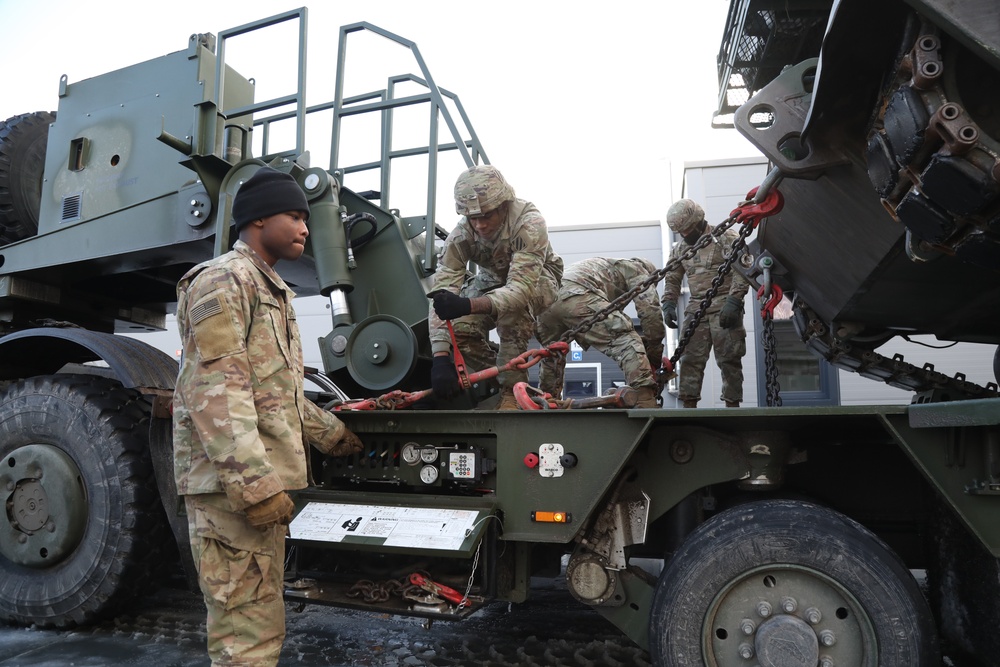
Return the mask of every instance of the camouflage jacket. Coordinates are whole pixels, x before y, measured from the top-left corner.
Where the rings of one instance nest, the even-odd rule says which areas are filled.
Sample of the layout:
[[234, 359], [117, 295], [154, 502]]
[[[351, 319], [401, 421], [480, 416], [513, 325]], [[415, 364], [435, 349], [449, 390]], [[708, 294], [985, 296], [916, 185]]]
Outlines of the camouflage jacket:
[[[486, 240], [479, 236], [464, 216], [446, 240], [443, 255], [434, 276], [432, 290], [445, 289], [464, 296], [486, 295], [490, 299], [494, 316], [498, 317], [515, 310], [529, 310], [535, 287], [543, 277], [549, 277], [558, 288], [563, 272], [563, 261], [551, 247], [544, 218], [530, 202], [517, 199], [509, 203], [507, 215], [493, 240]], [[431, 304], [429, 311], [430, 338], [434, 352], [451, 350], [450, 339], [445, 323], [438, 318]], [[470, 261], [478, 267], [478, 272], [472, 280], [477, 287], [471, 291], [461, 289], [467, 280]]]
[[345, 427], [337, 417], [304, 398], [301, 342], [292, 302], [294, 294], [277, 274], [246, 244], [238, 240], [233, 251], [192, 268], [178, 283], [177, 319], [182, 345], [182, 357], [173, 404], [174, 446], [174, 472], [179, 495], [225, 492], [233, 510], [241, 510], [284, 490], [301, 489], [308, 485], [304, 442], [305, 438], [325, 450], [341, 439]]
[[[663, 302], [678, 303], [682, 280], [686, 275], [691, 294], [687, 310], [698, 309], [701, 300], [718, 274], [718, 269], [729, 253], [733, 243], [738, 237], [737, 231], [731, 228], [725, 231], [721, 239], [712, 242], [689, 259], [679, 263], [675, 268], [667, 272], [664, 277]], [[727, 295], [732, 295], [744, 298], [749, 288], [749, 284], [736, 270], [731, 270], [726, 277], [706, 313], [715, 313], [721, 309]], [[672, 249], [668, 263], [680, 257], [690, 246], [684, 241], [678, 241]], [[712, 232], [712, 226], [708, 225], [707, 234]]]
[[[610, 302], [649, 278], [652, 273], [640, 263], [632, 259], [619, 259], [595, 257], [576, 262], [567, 267], [560, 290], [560, 298], [573, 295], [597, 294]], [[642, 339], [647, 350], [660, 346], [662, 352], [662, 343], [666, 332], [662, 316], [660, 300], [654, 285], [637, 295], [633, 300], [642, 329]]]

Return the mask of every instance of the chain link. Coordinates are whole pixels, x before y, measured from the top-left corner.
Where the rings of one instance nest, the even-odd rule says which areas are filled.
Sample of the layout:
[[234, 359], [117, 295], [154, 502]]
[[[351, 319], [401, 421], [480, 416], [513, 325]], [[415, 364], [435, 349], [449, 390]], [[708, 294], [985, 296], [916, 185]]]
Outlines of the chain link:
[[[655, 287], [665, 276], [683, 262], [692, 258], [701, 250], [713, 242], [719, 242], [721, 238], [737, 219], [738, 208], [731, 216], [712, 229], [712, 233], [704, 235], [691, 245], [679, 256], [669, 260], [663, 268], [654, 272], [645, 280], [616, 298], [603, 308], [562, 334], [558, 340], [562, 342], [567, 342], [590, 330], [594, 324], [605, 319], [612, 312], [623, 310], [634, 298], [651, 287]], [[746, 239], [754, 228], [755, 222], [751, 219], [745, 221], [741, 227], [737, 239], [733, 241], [729, 255], [721, 265], [709, 289], [682, 333], [674, 352], [670, 358], [671, 366], [676, 369], [677, 361], [683, 353], [698, 324], [702, 319], [737, 258], [741, 249], [746, 246]], [[658, 385], [663, 379], [657, 374]]]
[[[738, 253], [746, 244], [746, 239], [752, 231], [755, 223], [747, 220], [741, 227], [737, 238], [732, 242], [730, 252], [723, 262], [719, 267], [717, 274], [713, 279], [711, 286], [705, 293], [697, 310], [688, 322], [670, 359], [671, 363], [676, 366], [676, 362], [682, 355], [687, 345], [707, 311], [738, 257]], [[703, 236], [695, 245], [703, 248], [706, 244], [700, 243], [704, 238], [718, 240], [718, 228], [710, 235]], [[724, 232], [732, 223], [732, 217], [718, 227], [722, 228], [725, 224]]]
[[779, 375], [777, 361], [776, 341], [773, 329], [773, 314], [770, 310], [762, 314], [762, 335], [761, 339], [765, 357], [766, 405], [770, 407], [778, 407], [782, 405], [780, 393]]
[[[722, 235], [734, 222], [736, 216], [732, 216], [713, 229], [711, 234], [704, 235], [694, 244], [689, 247], [682, 255], [668, 261], [664, 267], [651, 274], [647, 279], [622, 294], [596, 313], [580, 322], [577, 326], [564, 332], [558, 340], [562, 342], [567, 342], [590, 330], [594, 324], [605, 319], [610, 313], [621, 310], [637, 296], [651, 287], [655, 287], [664, 277], [667, 273], [673, 270], [682, 262], [695, 256], [697, 252]], [[749, 234], [749, 229], [742, 238]], [[753, 225], [747, 225], [751, 230]]]

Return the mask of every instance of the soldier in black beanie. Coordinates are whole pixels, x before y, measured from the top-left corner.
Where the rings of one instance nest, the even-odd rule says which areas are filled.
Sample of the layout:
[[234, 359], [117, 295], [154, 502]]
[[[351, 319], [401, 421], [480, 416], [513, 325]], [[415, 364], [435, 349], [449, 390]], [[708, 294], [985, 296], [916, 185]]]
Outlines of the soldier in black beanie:
[[307, 221], [309, 216], [309, 206], [305, 194], [292, 176], [269, 167], [262, 167], [248, 180], [242, 184], [236, 195], [232, 210], [235, 227], [238, 232], [251, 221], [290, 211], [302, 211]]
[[237, 192], [232, 214], [239, 237], [232, 251], [192, 268], [178, 284], [177, 320], [183, 351], [173, 404], [175, 478], [179, 495], [184, 497], [191, 537], [191, 548], [207, 610], [207, 649], [213, 665], [249, 665], [271, 667], [277, 664], [285, 633], [283, 586], [286, 528], [296, 507], [289, 493], [307, 487], [307, 442], [329, 456], [343, 456], [359, 451], [363, 444], [338, 417], [305, 398], [301, 341], [292, 305], [294, 294], [273, 268], [278, 260], [294, 261], [303, 254], [308, 233], [309, 204], [302, 190], [291, 175], [265, 167], [257, 171]]

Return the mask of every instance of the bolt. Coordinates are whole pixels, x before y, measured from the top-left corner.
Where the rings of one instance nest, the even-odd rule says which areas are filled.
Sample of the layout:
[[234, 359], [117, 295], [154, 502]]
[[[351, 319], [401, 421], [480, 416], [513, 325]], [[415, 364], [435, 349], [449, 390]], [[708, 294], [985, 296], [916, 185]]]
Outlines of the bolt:
[[820, 642], [823, 646], [830, 647], [834, 645], [836, 641], [833, 633], [828, 630], [824, 630], [819, 634], [819, 638]]
[[757, 605], [756, 609], [759, 616], [766, 618], [770, 616], [772, 612], [772, 608], [770, 604], [766, 601], [760, 601]]
[[806, 610], [805, 615], [806, 620], [812, 625], [816, 625], [821, 621], [822, 617], [820, 610], [814, 607], [810, 607], [810, 608]]
[[754, 656], [754, 652], [753, 648], [750, 644], [744, 643], [739, 646], [738, 651], [739, 655], [744, 659], [749, 660]]
[[745, 635], [750, 636], [754, 633], [755, 629], [755, 625], [753, 621], [749, 618], [741, 620], [741, 630]]
[[27, 541], [27, 536], [22, 534], [20, 535], [19, 535], [17, 539], [20, 544], [25, 544]]
[[196, 210], [192, 212], [193, 217], [198, 218], [202, 217], [202, 215], [203, 215], [201, 211]]
[[834, 662], [832, 658], [828, 656], [822, 656], [819, 663], [819, 667], [834, 667]]
[[781, 599], [781, 607], [785, 612], [790, 614], [794, 612], [797, 608], [797, 602], [794, 598], [786, 597]]
[[13, 491], [15, 488], [15, 483], [12, 481], [8, 481], [6, 485], [6, 489], [9, 491]]

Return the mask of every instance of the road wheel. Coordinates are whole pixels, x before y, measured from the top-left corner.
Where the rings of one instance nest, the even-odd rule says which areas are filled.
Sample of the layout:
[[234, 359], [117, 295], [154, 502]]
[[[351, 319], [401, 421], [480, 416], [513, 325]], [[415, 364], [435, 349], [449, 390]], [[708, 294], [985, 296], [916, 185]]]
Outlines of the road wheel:
[[55, 115], [48, 112], [38, 112], [16, 116], [0, 123], [0, 246], [34, 235], [37, 233], [49, 125], [55, 121]]
[[666, 667], [687, 665], [786, 667], [907, 665], [913, 667], [939, 667], [937, 641], [930, 611], [916, 583], [901, 561], [873, 534], [856, 522], [831, 510], [800, 501], [772, 500], [742, 504], [715, 516], [695, 530], [669, 562], [657, 585], [650, 620], [650, 648], [654, 664]]
[[118, 609], [149, 585], [161, 560], [166, 537], [165, 516], [157, 495], [148, 450], [149, 409], [140, 395], [107, 378], [82, 375], [57, 375], [32, 378], [15, 383], [0, 398], [0, 492], [5, 502], [5, 520], [0, 520], [0, 619], [45, 627], [68, 627], [90, 621]]

